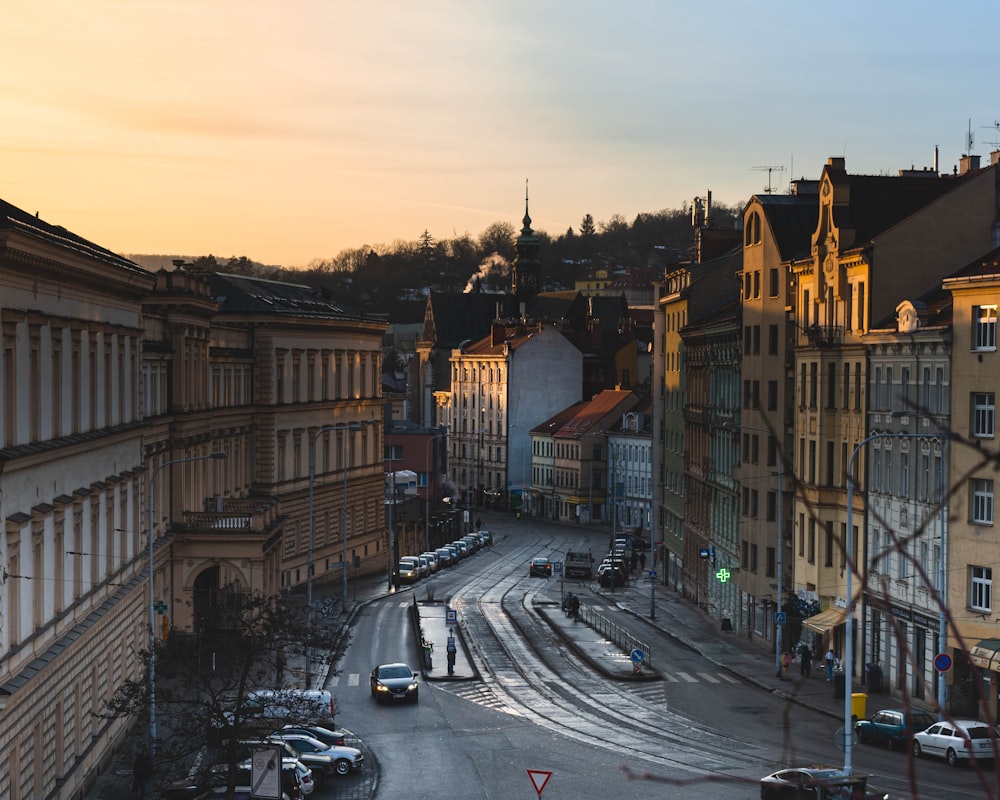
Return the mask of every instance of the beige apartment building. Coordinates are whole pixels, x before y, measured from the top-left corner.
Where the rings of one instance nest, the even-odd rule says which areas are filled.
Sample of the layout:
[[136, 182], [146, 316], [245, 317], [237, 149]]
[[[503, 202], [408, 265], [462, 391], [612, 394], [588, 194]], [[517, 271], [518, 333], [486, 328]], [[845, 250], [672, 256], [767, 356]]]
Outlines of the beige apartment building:
[[[854, 492], [851, 520], [847, 513], [847, 472], [857, 449], [868, 436], [868, 365], [862, 337], [872, 321], [887, 318], [902, 297], [933, 286], [960, 264], [992, 249], [997, 229], [997, 164], [978, 170], [978, 159], [965, 158], [958, 175], [941, 177], [933, 172], [902, 173], [898, 177], [849, 175], [843, 158], [831, 158], [825, 166], [819, 183], [819, 211], [809, 258], [791, 265], [795, 288], [795, 416], [793, 469], [797, 487], [793, 511], [794, 591], [799, 602], [826, 613], [804, 627], [807, 641], [843, 652], [842, 624], [847, 603], [846, 569], [841, 569], [839, 554], [849, 546], [853, 554], [863, 558], [865, 538], [865, 492]], [[858, 490], [867, 486], [864, 453], [858, 453], [852, 467]], [[853, 675], [860, 676], [866, 656], [861, 645], [854, 647]], [[855, 581], [852, 592], [856, 599], [862, 587]]]
[[[150, 566], [153, 574], [154, 637], [176, 643], [211, 633], [218, 605], [249, 589], [270, 592], [302, 585], [311, 552], [318, 580], [340, 580], [343, 553], [358, 555], [365, 570], [385, 562], [382, 486], [380, 356], [385, 324], [351, 315], [306, 287], [180, 270], [154, 274], [70, 232], [2, 202], [0, 209], [0, 513], [4, 527], [0, 542], [0, 796], [18, 800], [79, 797], [124, 735], [127, 721], [108, 718], [104, 706], [123, 682], [145, 672], [135, 655], [149, 646]], [[315, 442], [315, 535], [308, 527], [310, 465]], [[341, 524], [345, 473], [349, 489], [346, 539]], [[149, 563], [151, 517], [153, 562]]]
[[[994, 720], [1000, 708], [997, 689], [1000, 682], [1000, 608], [993, 594], [993, 571], [1000, 560], [995, 499], [998, 451], [995, 409], [1000, 371], [997, 348], [997, 311], [1000, 306], [1000, 249], [994, 249], [942, 283], [953, 299], [952, 398], [952, 428], [957, 438], [949, 447], [949, 549], [947, 554], [948, 652], [955, 655], [955, 670], [952, 685], [952, 711], [976, 715], [978, 699], [982, 698]], [[969, 651], [971, 663], [959, 654], [959, 650]]]
[[740, 491], [739, 547], [740, 569], [733, 578], [739, 593], [739, 629], [761, 647], [787, 649], [787, 640], [779, 642], [776, 613], [785, 607], [784, 599], [792, 589], [792, 434], [794, 426], [791, 398], [795, 387], [791, 379], [794, 330], [790, 264], [808, 254], [818, 208], [816, 183], [801, 181], [794, 184], [791, 195], [764, 194], [753, 197], [744, 210], [743, 266], [739, 277], [741, 288], [742, 338], [740, 436], [740, 460], [734, 472]]

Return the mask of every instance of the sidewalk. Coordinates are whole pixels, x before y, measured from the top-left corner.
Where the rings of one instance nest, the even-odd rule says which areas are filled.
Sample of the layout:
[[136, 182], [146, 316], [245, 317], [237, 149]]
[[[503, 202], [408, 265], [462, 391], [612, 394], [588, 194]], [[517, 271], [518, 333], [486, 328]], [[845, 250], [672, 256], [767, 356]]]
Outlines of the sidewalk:
[[[810, 678], [800, 676], [798, 660], [794, 661], [786, 678], [777, 678], [774, 653], [732, 632], [721, 632], [719, 622], [669, 589], [656, 585], [654, 604], [656, 617], [650, 621], [650, 588], [646, 581], [639, 579], [613, 592], [600, 590], [604, 601], [657, 627], [662, 633], [698, 653], [720, 669], [725, 670], [742, 680], [790, 701], [841, 720], [845, 711], [845, 696], [835, 697], [835, 683], [827, 682], [822, 662], [816, 658]], [[573, 649], [609, 678], [633, 680], [631, 666], [626, 655], [598, 636], [582, 622], [572, 622], [555, 603], [547, 607], [535, 606]], [[887, 693], [868, 694], [866, 687], [855, 680], [850, 693], [865, 694], [866, 717], [880, 709], [899, 706], [898, 701]], [[654, 661], [654, 672], [664, 670], [664, 666]]]

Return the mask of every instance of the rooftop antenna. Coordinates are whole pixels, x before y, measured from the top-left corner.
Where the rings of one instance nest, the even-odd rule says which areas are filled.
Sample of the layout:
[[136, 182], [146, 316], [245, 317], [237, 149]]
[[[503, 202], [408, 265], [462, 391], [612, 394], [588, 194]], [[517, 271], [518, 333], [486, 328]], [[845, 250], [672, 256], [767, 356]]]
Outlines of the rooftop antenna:
[[995, 150], [1000, 148], [1000, 121], [996, 121], [990, 126], [980, 126], [984, 128], [993, 128], [995, 137], [993, 141], [987, 143]]
[[968, 121], [968, 129], [966, 139], [966, 155], [971, 155], [974, 147], [974, 136], [971, 129], [971, 117]]
[[756, 166], [751, 168], [752, 170], [759, 171], [767, 171], [768, 175], [768, 184], [765, 190], [766, 194], [771, 194], [774, 190], [772, 186], [772, 172], [776, 171], [783, 174], [785, 170], [784, 166], [765, 165], [767, 166]]

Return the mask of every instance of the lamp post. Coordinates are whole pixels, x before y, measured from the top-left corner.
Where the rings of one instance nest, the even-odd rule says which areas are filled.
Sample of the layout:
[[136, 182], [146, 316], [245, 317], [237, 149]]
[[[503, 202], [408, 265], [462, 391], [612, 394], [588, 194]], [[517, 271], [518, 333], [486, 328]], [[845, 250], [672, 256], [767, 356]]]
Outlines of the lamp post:
[[441, 439], [447, 436], [447, 432], [442, 431], [431, 436], [427, 441], [425, 447], [425, 466], [427, 478], [427, 484], [425, 492], [425, 550], [430, 551], [429, 519], [431, 488], [431, 446], [434, 441]]
[[[853, 744], [851, 724], [852, 718], [852, 701], [851, 692], [847, 690], [851, 683], [853, 669], [853, 617], [852, 580], [854, 568], [853, 539], [853, 507], [854, 467], [856, 458], [861, 449], [869, 442], [878, 439], [937, 439], [942, 445], [946, 437], [942, 434], [898, 433], [872, 433], [856, 445], [849, 460], [847, 468], [847, 528], [845, 548], [847, 565], [846, 588], [845, 647], [844, 670], [845, 687], [844, 718], [844, 772], [849, 775], [852, 770], [852, 754]], [[943, 464], [939, 473], [942, 513], [942, 563], [945, 554], [944, 529], [945, 514], [944, 509]], [[944, 596], [937, 598], [942, 611], [939, 619], [941, 648], [942, 653], [945, 641]], [[939, 684], [939, 698], [943, 695], [942, 680]], [[943, 590], [943, 584], [939, 589]]]
[[168, 466], [210, 459], [227, 459], [227, 452], [215, 452], [210, 454], [170, 460], [158, 466], [151, 472], [148, 487], [147, 507], [148, 519], [147, 525], [148, 539], [148, 591], [149, 607], [148, 611], [149, 637], [149, 662], [148, 667], [150, 703], [150, 721], [149, 725], [150, 753], [155, 757], [157, 736], [156, 723], [155, 655], [155, 623], [154, 572], [153, 490], [158, 473]]
[[[778, 479], [777, 506], [777, 552], [776, 556], [777, 576], [777, 610], [775, 618], [775, 661], [776, 677], [782, 679], [784, 674], [781, 660], [783, 643], [783, 624], [779, 623], [777, 613], [782, 613], [783, 591], [783, 492], [784, 486], [783, 453], [779, 447], [778, 456], [778, 470], [776, 474]], [[767, 429], [741, 425], [733, 426], [733, 430], [746, 430], [773, 436], [773, 432]]]
[[320, 436], [329, 431], [343, 431], [343, 484], [342, 559], [341, 569], [342, 573], [342, 607], [346, 612], [348, 595], [347, 574], [347, 534], [348, 466], [347, 462], [348, 452], [348, 432], [362, 429], [360, 423], [339, 423], [321, 427], [310, 440], [309, 459], [309, 492], [307, 578], [307, 638], [305, 679], [306, 689], [310, 688], [311, 674], [311, 626], [313, 610], [312, 589], [314, 567], [313, 563], [314, 543], [314, 512], [315, 452], [316, 444]]

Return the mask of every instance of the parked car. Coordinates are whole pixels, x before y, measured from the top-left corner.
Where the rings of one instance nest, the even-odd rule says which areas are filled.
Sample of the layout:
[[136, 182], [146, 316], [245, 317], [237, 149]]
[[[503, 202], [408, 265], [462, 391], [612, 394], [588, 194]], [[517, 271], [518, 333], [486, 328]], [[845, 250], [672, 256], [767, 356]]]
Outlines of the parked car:
[[418, 702], [419, 689], [416, 675], [406, 663], [393, 663], [377, 665], [370, 674], [370, 687], [371, 695], [378, 702], [385, 700], [410, 700], [414, 703]]
[[439, 559], [441, 567], [445, 567], [450, 566], [453, 562], [452, 552], [451, 552], [450, 548], [442, 547], [435, 550], [435, 552]]
[[936, 722], [934, 716], [924, 710], [902, 709], [886, 709], [875, 712], [867, 719], [859, 720], [855, 726], [860, 743], [885, 744], [891, 749], [901, 744], [905, 745], [916, 732], [925, 730]]
[[329, 746], [346, 746], [348, 734], [346, 731], [332, 729], [316, 725], [286, 725], [281, 730], [274, 733], [300, 734], [310, 736], [320, 741]]
[[329, 746], [314, 737], [302, 734], [281, 732], [268, 737], [269, 741], [281, 741], [292, 748], [304, 764], [312, 769], [314, 779], [320, 787], [334, 775], [344, 776], [355, 770], [360, 770], [365, 758], [359, 749], [345, 746]]
[[598, 567], [597, 574], [597, 580], [599, 585], [605, 588], [612, 588], [627, 585], [628, 580], [627, 575], [619, 568], [608, 563], [603, 563]]
[[761, 800], [838, 800], [843, 797], [852, 800], [887, 800], [888, 794], [875, 790], [867, 784], [868, 776], [855, 773], [848, 775], [842, 769], [826, 766], [783, 769], [762, 778], [760, 782]]
[[950, 721], [936, 722], [925, 730], [914, 734], [911, 748], [914, 756], [918, 758], [925, 755], [943, 757], [948, 765], [955, 766], [961, 761], [967, 761], [973, 758], [977, 760], [993, 760], [997, 744], [998, 733], [986, 723], [975, 720], [958, 719]]
[[420, 579], [421, 575], [421, 571], [419, 561], [416, 557], [405, 557], [400, 559], [397, 565], [397, 574], [398, 580], [402, 583], [414, 583]]
[[[293, 800], [298, 800], [312, 794], [315, 788], [315, 783], [311, 769], [298, 759], [285, 756], [282, 760], [281, 790]], [[241, 763], [238, 769], [238, 784], [250, 784], [252, 765], [251, 760]], [[222, 764], [223, 776], [225, 776], [225, 766]]]
[[552, 574], [552, 565], [549, 559], [545, 557], [536, 557], [531, 560], [529, 564], [529, 577], [542, 577], [549, 578]]
[[421, 553], [419, 557], [427, 559], [429, 566], [429, 570], [431, 574], [436, 573], [441, 566], [439, 557], [437, 553], [432, 551], [428, 551]]

